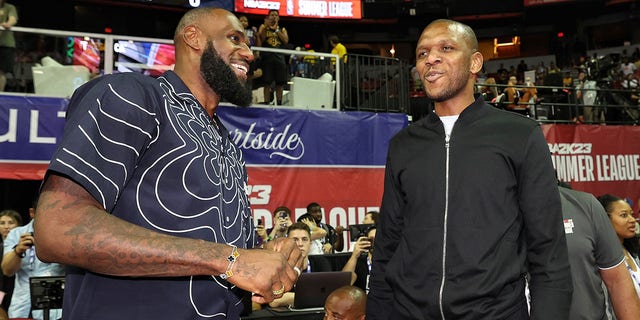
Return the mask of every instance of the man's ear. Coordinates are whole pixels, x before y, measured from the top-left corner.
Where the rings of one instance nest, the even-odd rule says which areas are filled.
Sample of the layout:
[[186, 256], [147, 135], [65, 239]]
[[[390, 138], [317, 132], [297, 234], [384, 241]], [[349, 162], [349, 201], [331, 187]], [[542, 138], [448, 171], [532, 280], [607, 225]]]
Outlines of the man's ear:
[[196, 27], [192, 25], [185, 27], [182, 34], [182, 38], [185, 44], [190, 47], [196, 50], [198, 50], [202, 49], [201, 46], [200, 36], [201, 34], [200, 30]]
[[476, 74], [480, 72], [482, 68], [483, 64], [483, 57], [481, 53], [477, 51], [471, 55], [470, 73]]

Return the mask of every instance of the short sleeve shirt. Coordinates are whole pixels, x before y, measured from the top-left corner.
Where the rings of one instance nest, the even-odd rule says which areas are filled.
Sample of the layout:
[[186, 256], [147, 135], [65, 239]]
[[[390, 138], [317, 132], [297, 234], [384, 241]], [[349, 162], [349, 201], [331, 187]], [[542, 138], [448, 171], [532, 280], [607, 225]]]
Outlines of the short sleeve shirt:
[[[33, 318], [40, 319], [44, 318], [41, 310], [31, 310], [30, 277], [60, 276], [64, 274], [64, 267], [56, 263], [46, 263], [39, 260], [36, 254], [35, 247], [32, 247], [25, 252], [25, 257], [20, 260], [21, 265], [15, 275], [15, 285], [8, 312], [9, 318], [25, 318], [29, 317], [30, 312], [33, 312]], [[5, 253], [10, 254], [18, 244], [23, 234], [33, 232], [33, 220], [26, 225], [14, 228], [9, 233], [3, 244]], [[58, 319], [61, 315], [61, 309], [52, 309], [50, 312], [50, 319]]]
[[[68, 176], [81, 185], [112, 215], [148, 229], [170, 235], [236, 245], [241, 248], [254, 247], [255, 238], [248, 199], [245, 190], [247, 179], [243, 155], [230, 139], [229, 134], [216, 117], [211, 118], [176, 74], [170, 71], [156, 79], [134, 73], [116, 74], [98, 78], [78, 89], [70, 101], [64, 134], [48, 170]], [[106, 276], [71, 267], [67, 276], [64, 301], [65, 319], [216, 319], [237, 318], [242, 308], [233, 286], [215, 275], [168, 278], [132, 278]]]
[[592, 195], [582, 192], [577, 192], [560, 186], [560, 193], [562, 205], [562, 210], [570, 262], [573, 285], [574, 286], [572, 303], [570, 311], [570, 319], [607, 319], [606, 312], [606, 296], [602, 287], [601, 269], [608, 269], [616, 266], [623, 262], [624, 258], [622, 247], [604, 210], [600, 204]]
[[[17, 11], [15, 6], [7, 3], [3, 3], [5, 4], [0, 8], [0, 23], [7, 22], [11, 16], [15, 17], [17, 20], [18, 16]], [[0, 46], [14, 48], [16, 47], [15, 39], [13, 35], [13, 31], [1, 29], [0, 32]]]

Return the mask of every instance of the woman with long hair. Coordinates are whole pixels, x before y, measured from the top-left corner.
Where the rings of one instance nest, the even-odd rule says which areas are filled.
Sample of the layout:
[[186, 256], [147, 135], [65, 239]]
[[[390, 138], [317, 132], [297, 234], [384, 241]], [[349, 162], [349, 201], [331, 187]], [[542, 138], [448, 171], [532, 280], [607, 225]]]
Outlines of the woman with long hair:
[[640, 297], [640, 264], [638, 259], [640, 252], [640, 240], [636, 235], [636, 222], [630, 205], [624, 200], [618, 197], [608, 194], [598, 197], [598, 201], [602, 204], [610, 219], [614, 229], [622, 245], [625, 256], [625, 264], [630, 274], [637, 293]]

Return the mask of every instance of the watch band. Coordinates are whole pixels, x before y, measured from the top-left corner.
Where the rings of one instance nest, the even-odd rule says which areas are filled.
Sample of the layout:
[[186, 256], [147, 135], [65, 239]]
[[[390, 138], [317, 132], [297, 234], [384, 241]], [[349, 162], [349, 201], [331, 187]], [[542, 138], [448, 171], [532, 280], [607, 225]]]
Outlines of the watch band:
[[16, 249], [17, 245], [14, 245], [13, 250], [16, 254], [17, 255], [21, 258], [24, 258], [26, 256], [26, 252], [21, 253], [23, 254], [18, 253]]

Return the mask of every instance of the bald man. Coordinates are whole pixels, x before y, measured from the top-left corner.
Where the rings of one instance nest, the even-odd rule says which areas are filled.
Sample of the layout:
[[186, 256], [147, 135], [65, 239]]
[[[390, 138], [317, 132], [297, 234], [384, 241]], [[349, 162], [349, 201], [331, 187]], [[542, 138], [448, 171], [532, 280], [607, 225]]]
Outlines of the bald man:
[[353, 286], [343, 286], [333, 291], [327, 298], [325, 304], [325, 320], [332, 320], [336, 319], [345, 320], [365, 320], [366, 298], [366, 293], [360, 288]]
[[277, 239], [267, 244], [270, 250], [250, 249], [256, 244], [249, 203], [245, 190], [247, 178], [242, 152], [231, 140], [228, 132], [216, 115], [218, 103], [223, 99], [244, 107], [251, 102], [251, 92], [245, 88], [246, 74], [253, 59], [242, 25], [234, 15], [222, 9], [200, 8], [186, 12], [175, 31], [175, 69], [155, 79], [136, 73], [113, 74], [95, 79], [77, 90], [70, 101], [64, 136], [50, 163], [42, 190], [35, 225], [35, 239], [40, 260], [68, 264], [63, 311], [65, 320], [150, 319], [238, 319], [242, 309], [242, 289], [253, 293], [254, 303], [267, 303], [291, 289], [298, 276], [302, 257], [294, 242], [288, 239]]
[[474, 32], [469, 26], [450, 20], [436, 20], [426, 27], [419, 38], [416, 49], [417, 67], [427, 95], [434, 103], [434, 112], [398, 133], [390, 143], [387, 159], [384, 190], [374, 249], [367, 308], [367, 319], [470, 319], [529, 320], [525, 292], [528, 271], [532, 298], [531, 319], [567, 319], [571, 302], [572, 286], [558, 190], [548, 147], [539, 125], [534, 121], [520, 115], [496, 109], [485, 103], [482, 97], [474, 98], [474, 81], [484, 62]]

